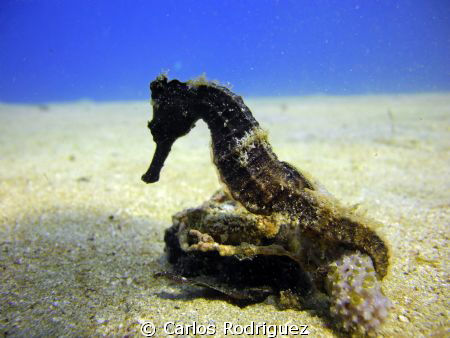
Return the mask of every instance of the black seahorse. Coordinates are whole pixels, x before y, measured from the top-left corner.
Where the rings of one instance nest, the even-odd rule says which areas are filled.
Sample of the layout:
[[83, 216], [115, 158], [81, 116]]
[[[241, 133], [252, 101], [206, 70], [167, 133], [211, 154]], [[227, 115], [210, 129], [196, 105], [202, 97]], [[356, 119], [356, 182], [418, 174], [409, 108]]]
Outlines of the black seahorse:
[[241, 98], [233, 93], [227, 88], [200, 78], [185, 83], [177, 80], [168, 81], [166, 75], [161, 75], [150, 84], [153, 109], [153, 118], [148, 124], [156, 144], [156, 149], [149, 169], [142, 177], [143, 182], [150, 183], [158, 181], [161, 170], [175, 140], [185, 135], [194, 127], [197, 120], [204, 119], [211, 133], [212, 141], [213, 159], [221, 178], [232, 197], [252, 213], [262, 215], [270, 215], [274, 213], [283, 213], [295, 225], [301, 228], [301, 234], [314, 240], [318, 237], [333, 248], [333, 246], [359, 250], [369, 255], [373, 261], [378, 275], [381, 279], [386, 275], [389, 262], [389, 251], [387, 246], [373, 229], [376, 223], [356, 215], [350, 210], [341, 206], [331, 195], [324, 193], [314, 181], [289, 164], [279, 160], [272, 150], [265, 133]]

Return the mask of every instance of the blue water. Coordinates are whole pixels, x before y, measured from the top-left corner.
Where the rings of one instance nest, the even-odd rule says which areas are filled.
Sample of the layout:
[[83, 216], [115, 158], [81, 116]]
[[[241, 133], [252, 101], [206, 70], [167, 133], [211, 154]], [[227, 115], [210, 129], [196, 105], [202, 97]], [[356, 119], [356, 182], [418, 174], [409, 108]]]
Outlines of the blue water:
[[250, 0], [188, 1], [144, 1], [0, 0], [0, 102], [41, 102], [85, 99], [104, 100], [145, 99], [149, 98], [148, 83], [163, 70], [169, 70], [169, 76], [186, 80], [205, 72], [209, 78], [231, 83], [234, 90], [243, 95], [261, 96], [270, 95], [342, 94], [450, 91], [450, 0], [328, 1], [301, 0], [285, 1]]

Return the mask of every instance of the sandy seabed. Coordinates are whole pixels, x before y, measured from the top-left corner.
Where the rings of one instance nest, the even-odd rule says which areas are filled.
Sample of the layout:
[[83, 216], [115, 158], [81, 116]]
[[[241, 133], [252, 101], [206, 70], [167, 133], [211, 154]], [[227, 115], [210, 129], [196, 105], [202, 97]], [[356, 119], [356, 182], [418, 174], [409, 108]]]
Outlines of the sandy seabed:
[[[202, 122], [187, 136], [176, 143], [157, 184], [147, 185], [139, 180], [150, 162], [155, 147], [145, 123], [151, 118], [150, 104], [143, 102], [116, 102], [106, 103], [78, 102], [63, 104], [33, 105], [0, 105], [0, 335], [25, 336], [111, 336], [140, 335], [140, 324], [150, 320], [156, 327], [156, 336], [165, 336], [163, 329], [165, 323], [213, 325], [217, 327], [216, 336], [221, 336], [224, 322], [246, 325], [253, 321], [276, 325], [288, 324], [307, 325], [312, 337], [330, 337], [342, 335], [334, 328], [332, 319], [319, 316], [313, 311], [279, 310], [269, 302], [239, 307], [220, 295], [213, 295], [195, 287], [174, 285], [165, 280], [153, 278], [153, 273], [168, 269], [164, 254], [163, 232], [171, 223], [171, 215], [185, 208], [198, 205], [220, 187], [210, 156], [208, 130]], [[378, 231], [391, 244], [393, 255], [390, 274], [383, 280], [383, 289], [394, 305], [387, 322], [378, 330], [378, 336], [391, 337], [405, 336], [414, 337], [450, 335], [449, 245], [450, 227], [450, 94], [437, 94], [280, 98], [251, 99], [247, 101], [256, 118], [269, 133], [270, 140], [279, 158], [309, 172], [339, 199], [385, 224]]]

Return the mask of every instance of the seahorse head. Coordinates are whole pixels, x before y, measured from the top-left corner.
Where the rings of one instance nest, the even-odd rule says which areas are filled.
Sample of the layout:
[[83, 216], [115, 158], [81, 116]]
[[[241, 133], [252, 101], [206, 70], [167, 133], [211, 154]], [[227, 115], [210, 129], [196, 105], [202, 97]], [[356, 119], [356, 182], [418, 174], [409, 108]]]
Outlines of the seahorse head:
[[195, 102], [195, 93], [190, 86], [177, 80], [168, 81], [166, 75], [159, 75], [150, 85], [153, 110], [153, 119], [148, 123], [148, 127], [153, 135], [153, 139], [156, 144], [156, 149], [150, 166], [146, 173], [142, 176], [142, 180], [147, 183], [152, 183], [158, 181], [160, 172], [169, 153], [173, 144], [178, 138], [187, 134], [194, 126], [199, 117], [194, 108], [193, 102]]

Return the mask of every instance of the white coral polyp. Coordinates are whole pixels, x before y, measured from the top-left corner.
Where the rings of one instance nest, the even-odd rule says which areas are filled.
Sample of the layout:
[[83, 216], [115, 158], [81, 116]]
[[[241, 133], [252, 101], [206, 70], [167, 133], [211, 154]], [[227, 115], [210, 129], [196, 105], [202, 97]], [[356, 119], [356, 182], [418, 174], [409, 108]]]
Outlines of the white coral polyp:
[[343, 328], [347, 331], [354, 331], [365, 333], [375, 330], [383, 321], [387, 317], [391, 302], [383, 293], [376, 275], [371, 258], [358, 252], [348, 255], [346, 255], [330, 265], [329, 272], [327, 276], [327, 289], [331, 299], [331, 305], [330, 309], [332, 314], [340, 319]]

